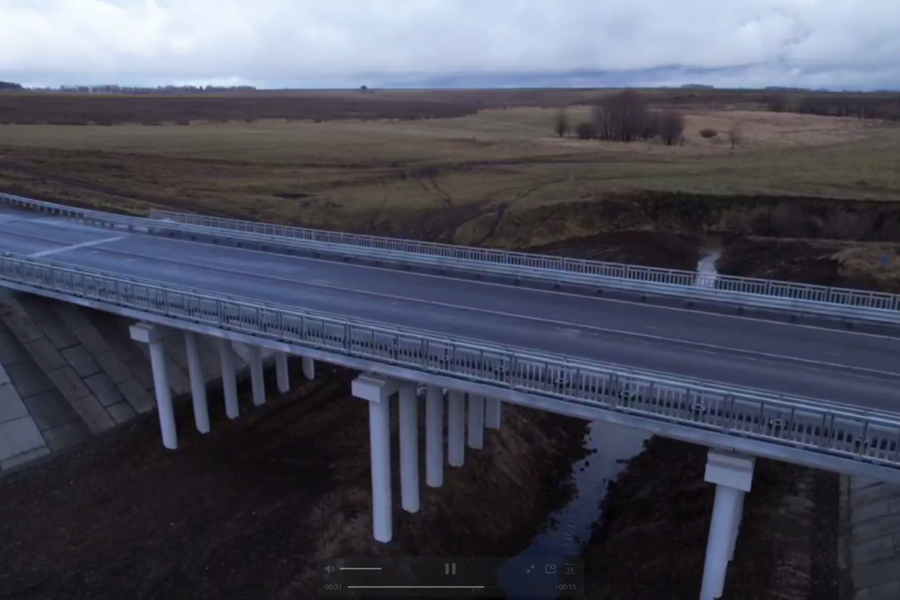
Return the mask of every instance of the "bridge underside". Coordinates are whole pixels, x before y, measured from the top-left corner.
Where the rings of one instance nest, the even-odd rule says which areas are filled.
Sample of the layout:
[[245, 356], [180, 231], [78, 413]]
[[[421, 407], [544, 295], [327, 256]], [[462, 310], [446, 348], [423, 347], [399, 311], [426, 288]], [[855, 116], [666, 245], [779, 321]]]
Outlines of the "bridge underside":
[[[136, 322], [120, 316], [42, 297], [3, 290], [0, 294], [0, 472], [16, 468], [56, 452], [69, 449], [90, 438], [157, 408], [152, 347], [132, 339], [128, 328]], [[283, 392], [287, 389], [286, 356], [240, 343], [226, 342], [231, 351], [224, 361], [219, 358], [222, 342], [206, 336], [187, 335], [178, 329], [158, 328], [159, 350], [165, 366], [168, 393], [172, 399], [190, 395], [198, 399], [205, 397], [206, 386], [222, 381], [225, 388], [235, 390], [228, 398], [236, 398], [236, 382], [251, 376], [254, 353], [259, 352], [259, 365], [274, 362], [279, 386]], [[312, 359], [302, 359], [304, 373], [309, 379], [315, 375]], [[238, 415], [236, 402], [229, 402], [228, 415], [234, 419]], [[198, 427], [208, 432], [208, 425], [201, 414]], [[235, 374], [223, 380], [222, 372]]]

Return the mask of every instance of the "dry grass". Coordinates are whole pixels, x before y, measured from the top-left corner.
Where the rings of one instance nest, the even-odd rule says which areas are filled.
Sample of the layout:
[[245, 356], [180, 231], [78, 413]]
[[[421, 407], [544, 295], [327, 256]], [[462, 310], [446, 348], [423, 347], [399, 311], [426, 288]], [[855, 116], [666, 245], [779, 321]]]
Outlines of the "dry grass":
[[[494, 226], [486, 211], [502, 206], [507, 215], [536, 206], [635, 190], [676, 191], [704, 194], [748, 194], [837, 197], [855, 199], [893, 199], [900, 196], [900, 178], [894, 157], [900, 146], [900, 127], [858, 120], [745, 111], [696, 111], [688, 117], [685, 146], [668, 148], [658, 143], [600, 143], [551, 136], [555, 110], [538, 108], [489, 109], [467, 117], [410, 121], [333, 121], [329, 123], [270, 121], [182, 126], [0, 126], [0, 187], [29, 194], [111, 205], [163, 205], [326, 227], [365, 228], [407, 213], [449, 209], [469, 240], [476, 240]], [[743, 142], [732, 152], [726, 133], [735, 121], [742, 122]], [[698, 134], [703, 127], [716, 127], [722, 134], [708, 141]], [[572, 122], [587, 116], [587, 107], [571, 109]]]
[[841, 275], [847, 278], [851, 278], [860, 274], [865, 274], [873, 278], [877, 284], [879, 289], [891, 290], [900, 289], [900, 247], [896, 244], [853, 244], [842, 249], [831, 256], [834, 260], [838, 261]]

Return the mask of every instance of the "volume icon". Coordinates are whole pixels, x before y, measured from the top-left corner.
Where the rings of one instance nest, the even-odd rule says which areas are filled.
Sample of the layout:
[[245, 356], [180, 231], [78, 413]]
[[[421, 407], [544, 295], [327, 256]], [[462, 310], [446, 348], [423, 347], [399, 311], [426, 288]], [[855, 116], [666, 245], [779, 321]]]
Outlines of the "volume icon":
[[329, 565], [324, 568], [324, 569], [326, 573], [331, 573], [335, 572], [336, 568], [332, 565]]

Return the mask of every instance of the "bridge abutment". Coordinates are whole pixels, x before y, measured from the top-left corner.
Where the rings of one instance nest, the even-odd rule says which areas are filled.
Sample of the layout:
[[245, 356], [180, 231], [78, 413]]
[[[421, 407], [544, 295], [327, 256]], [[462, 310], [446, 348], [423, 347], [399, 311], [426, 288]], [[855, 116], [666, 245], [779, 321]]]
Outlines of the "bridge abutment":
[[707, 482], [717, 484], [710, 527], [701, 589], [700, 600], [716, 600], [722, 596], [728, 564], [732, 561], [743, 513], [744, 496], [751, 488], [755, 462], [755, 457], [715, 450], [710, 450], [708, 455], [705, 476]]

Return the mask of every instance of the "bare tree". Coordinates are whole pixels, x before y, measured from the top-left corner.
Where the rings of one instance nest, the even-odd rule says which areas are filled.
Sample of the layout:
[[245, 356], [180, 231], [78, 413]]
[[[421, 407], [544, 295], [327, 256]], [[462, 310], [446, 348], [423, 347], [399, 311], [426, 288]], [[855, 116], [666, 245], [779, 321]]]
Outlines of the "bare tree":
[[578, 138], [583, 140], [596, 139], [599, 137], [595, 123], [590, 121], [586, 121], [578, 124], [576, 128], [576, 133]]
[[743, 141], [743, 121], [737, 120], [733, 122], [728, 132], [729, 139], [731, 143], [731, 149], [734, 150], [736, 146]]
[[650, 114], [643, 97], [637, 92], [633, 90], [625, 90], [602, 99], [593, 109], [594, 120], [596, 125], [599, 138], [604, 140], [629, 142], [646, 135], [650, 137], [647, 128], [650, 118]]
[[571, 130], [569, 119], [564, 108], [560, 108], [556, 116], [555, 131], [559, 137], [565, 137], [569, 135]]
[[787, 112], [787, 98], [786, 94], [777, 94], [770, 97], [767, 102], [767, 110], [773, 112]]
[[681, 113], [673, 110], [665, 110], [659, 116], [659, 128], [660, 134], [665, 144], [670, 146], [675, 144], [679, 144], [682, 140], [685, 127], [685, 118]]
[[647, 113], [642, 132], [642, 137], [645, 142], [656, 137], [659, 133], [659, 114], [655, 111], [647, 111]]

